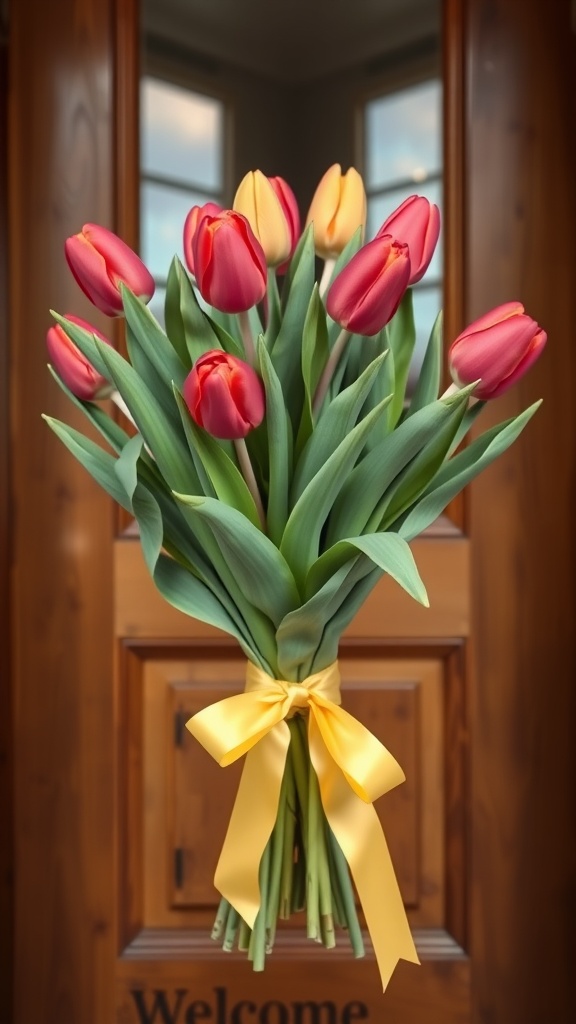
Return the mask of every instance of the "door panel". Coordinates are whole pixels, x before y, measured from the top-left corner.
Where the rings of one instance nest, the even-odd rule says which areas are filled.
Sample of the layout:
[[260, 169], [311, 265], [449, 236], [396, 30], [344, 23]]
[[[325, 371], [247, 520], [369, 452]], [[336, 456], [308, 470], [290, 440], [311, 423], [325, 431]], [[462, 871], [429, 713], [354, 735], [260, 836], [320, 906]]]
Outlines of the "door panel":
[[[576, 668], [573, 545], [576, 317], [572, 284], [576, 234], [573, 179], [574, 53], [569, 0], [548, 5], [544, 20], [537, 0], [446, 0], [448, 335], [488, 307], [518, 295], [550, 333], [548, 349], [531, 376], [486, 414], [485, 421], [514, 414], [539, 395], [546, 400], [523, 440], [473, 487], [466, 505], [412, 546], [429, 592], [431, 609], [419, 608], [388, 580], [378, 587], [349, 631], [342, 652], [347, 702], [399, 756], [411, 778], [380, 804], [423, 966], [400, 964], [383, 998], [374, 960], [351, 961], [343, 944], [331, 954], [303, 940], [299, 926], [282, 928], [265, 974], [256, 976], [238, 954], [223, 954], [208, 938], [215, 897], [209, 882], [234, 784], [234, 768], [219, 773], [186, 738], [180, 747], [175, 714], [242, 680], [242, 664], [233, 645], [164, 605], [146, 576], [136, 539], [115, 536], [111, 504], [48, 432], [39, 415], [46, 411], [81, 426], [46, 373], [43, 340], [50, 306], [75, 312], [108, 329], [81, 298], [62, 261], [62, 241], [85, 221], [101, 221], [135, 242], [137, 28], [132, 0], [59, 0], [46, 5], [11, 4], [8, 132], [10, 225], [9, 273], [12, 532], [1, 530], [2, 565], [10, 565], [10, 619], [14, 825], [14, 1024], [188, 1024], [202, 1020], [223, 1024], [347, 1024], [359, 1020], [416, 1024], [574, 1024], [576, 1013], [570, 938], [574, 916], [574, 704]], [[210, 775], [223, 806], [209, 808], [189, 774]]]
[[[119, 890], [131, 892], [130, 914], [120, 927], [127, 940], [118, 963], [118, 998], [126, 1021], [143, 1021], [154, 1005], [154, 993], [176, 1021], [191, 1019], [203, 1003], [206, 1015], [224, 1013], [219, 999], [258, 1003], [263, 1021], [269, 1012], [261, 1007], [271, 1000], [282, 1003], [272, 1011], [282, 1020], [298, 1019], [297, 1003], [318, 1002], [318, 977], [340, 976], [342, 994], [326, 1012], [340, 1020], [357, 1011], [345, 1008], [359, 991], [367, 1013], [375, 1013], [381, 997], [377, 968], [371, 955], [364, 963], [348, 957], [344, 935], [336, 952], [317, 948], [306, 939], [301, 915], [279, 925], [275, 947], [263, 975], [253, 975], [240, 954], [226, 954], [208, 938], [219, 898], [213, 887], [213, 875], [239, 779], [240, 764], [221, 770], [185, 729], [186, 719], [210, 703], [243, 689], [245, 662], [236, 644], [215, 630], [182, 615], [158, 599], [144, 565], [137, 538], [132, 536], [115, 542], [116, 624], [119, 659], [120, 735], [133, 737], [119, 748], [119, 771], [124, 783], [118, 808], [119, 822], [130, 821], [130, 829], [121, 832], [125, 870]], [[402, 764], [408, 780], [376, 804], [397, 869], [400, 886], [424, 967], [398, 971], [393, 982], [406, 997], [423, 973], [436, 979], [422, 984], [435, 987], [442, 971], [446, 990], [439, 990], [429, 1011], [446, 1024], [460, 1019], [469, 962], [461, 947], [462, 922], [457, 909], [465, 903], [465, 815], [463, 805], [467, 751], [464, 690], [464, 626], [468, 623], [467, 540], [442, 526], [417, 543], [426, 580], [436, 592], [436, 635], [418, 636], [423, 610], [407, 602], [401, 619], [394, 604], [404, 596], [396, 585], [384, 580], [346, 633], [341, 652], [344, 706], [372, 729]], [[178, 961], [187, 963], [174, 983], [168, 966]], [[408, 1009], [409, 999], [402, 1016], [404, 1024], [419, 1021]], [[461, 995], [453, 1004], [445, 998], [454, 984]], [[229, 981], [231, 963], [238, 972], [238, 990]], [[202, 963], [202, 973], [191, 988], [197, 961]], [[282, 966], [287, 961], [297, 967], [296, 976]], [[402, 636], [390, 632], [401, 625]]]

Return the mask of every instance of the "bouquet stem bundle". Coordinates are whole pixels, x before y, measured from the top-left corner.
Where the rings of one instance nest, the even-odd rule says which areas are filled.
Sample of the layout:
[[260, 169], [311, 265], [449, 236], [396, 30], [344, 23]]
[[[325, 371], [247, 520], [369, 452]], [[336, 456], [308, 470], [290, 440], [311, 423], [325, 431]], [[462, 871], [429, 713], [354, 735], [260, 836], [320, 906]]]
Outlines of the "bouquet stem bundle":
[[287, 722], [290, 732], [290, 744], [281, 788], [277, 819], [260, 865], [261, 906], [253, 931], [225, 898], [220, 901], [211, 937], [221, 943], [225, 952], [236, 948], [247, 953], [255, 971], [264, 970], [266, 954], [272, 952], [278, 919], [287, 920], [294, 914], [305, 911], [307, 937], [329, 948], [336, 946], [336, 928], [346, 930], [355, 958], [364, 956], [364, 946], [353, 887], [347, 863], [327, 820], [322, 805], [318, 780], [310, 759], [305, 716], [298, 713]]

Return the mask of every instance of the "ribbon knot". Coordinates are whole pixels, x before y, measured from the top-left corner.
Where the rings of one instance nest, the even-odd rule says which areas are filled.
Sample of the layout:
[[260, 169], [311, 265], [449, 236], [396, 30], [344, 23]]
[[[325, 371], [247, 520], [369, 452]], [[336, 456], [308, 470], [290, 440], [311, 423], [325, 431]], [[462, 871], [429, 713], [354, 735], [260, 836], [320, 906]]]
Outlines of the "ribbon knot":
[[234, 808], [215, 875], [215, 886], [252, 928], [260, 906], [259, 865], [276, 820], [281, 786], [291, 733], [285, 721], [298, 709], [308, 708], [308, 741], [312, 765], [317, 775], [325, 815], [351, 869], [385, 988], [399, 958], [419, 963], [384, 835], [372, 801], [405, 780], [404, 773], [391, 754], [371, 732], [341, 707], [338, 662], [298, 683], [274, 679], [248, 662], [245, 691], [207, 707], [187, 722], [187, 727], [222, 767], [247, 754]]
[[304, 709], [308, 707], [310, 696], [308, 691], [300, 684], [290, 684], [287, 685], [287, 695], [289, 703], [289, 709], [286, 718], [293, 717], [297, 709]]

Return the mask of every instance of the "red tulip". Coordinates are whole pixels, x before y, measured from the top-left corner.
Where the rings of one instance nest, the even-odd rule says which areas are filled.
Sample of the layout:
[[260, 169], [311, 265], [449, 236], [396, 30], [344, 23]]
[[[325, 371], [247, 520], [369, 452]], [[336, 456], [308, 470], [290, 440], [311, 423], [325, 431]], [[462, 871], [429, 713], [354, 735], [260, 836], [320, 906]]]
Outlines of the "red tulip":
[[292, 189], [283, 178], [276, 176], [268, 179], [281, 205], [288, 225], [290, 240], [290, 251], [288, 259], [277, 268], [277, 272], [282, 274], [286, 272], [300, 236], [301, 230], [300, 214], [296, 198]]
[[155, 288], [154, 279], [140, 259], [119, 237], [104, 227], [93, 224], [84, 224], [82, 232], [67, 239], [65, 243], [65, 254], [71, 270], [79, 286], [94, 305], [104, 313], [110, 316], [120, 315], [124, 311], [119, 287], [123, 283], [136, 295], [147, 303], [153, 295]]
[[481, 399], [495, 398], [502, 394], [524, 375], [540, 354], [547, 340], [547, 335], [532, 318], [524, 313], [524, 308], [519, 302], [509, 302], [498, 307], [476, 320], [461, 333], [451, 346], [449, 352], [449, 364], [453, 380], [460, 386], [480, 380], [474, 392], [475, 397]]
[[387, 219], [379, 230], [376, 237], [388, 234], [399, 240], [408, 244], [411, 264], [411, 273], [409, 285], [416, 283], [424, 276], [434, 253], [440, 232], [440, 213], [438, 207], [423, 196], [412, 195], [403, 202]]
[[369, 336], [378, 333], [393, 316], [407, 287], [410, 276], [410, 258], [407, 244], [397, 241], [388, 234], [377, 238], [360, 249], [335, 279], [327, 294], [326, 307], [330, 316], [344, 328], [351, 332]]
[[236, 439], [243, 438], [263, 421], [265, 410], [264, 390], [261, 379], [247, 363], [220, 350], [211, 350], [198, 359], [184, 382], [183, 396], [194, 421], [214, 436], [223, 439]]
[[184, 224], [183, 237], [183, 248], [186, 265], [192, 274], [195, 274], [193, 250], [193, 242], [199, 220], [204, 216], [208, 214], [214, 216], [218, 214], [222, 211], [222, 207], [213, 202], [209, 202], [201, 206], [196, 205], [192, 207], [187, 216]]
[[223, 312], [238, 313], [249, 309], [263, 298], [267, 285], [267, 267], [264, 252], [245, 217], [234, 211], [225, 210], [215, 215], [208, 214], [199, 218], [193, 238], [193, 262], [197, 284], [203, 299]]
[[[46, 340], [50, 360], [61, 379], [75, 396], [83, 400], [93, 400], [105, 396], [110, 390], [110, 384], [103, 376], [99, 374], [72, 341], [59, 323], [48, 330]], [[71, 314], [65, 314], [68, 320], [95, 335], [104, 343], [110, 344], [109, 340], [89, 323]]]

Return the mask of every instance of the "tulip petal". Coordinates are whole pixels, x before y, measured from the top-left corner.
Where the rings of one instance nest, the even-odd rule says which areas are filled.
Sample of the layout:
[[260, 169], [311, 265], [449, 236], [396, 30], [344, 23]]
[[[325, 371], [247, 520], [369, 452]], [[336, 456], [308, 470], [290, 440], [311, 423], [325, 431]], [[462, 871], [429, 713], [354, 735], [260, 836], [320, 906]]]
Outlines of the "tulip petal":
[[78, 234], [67, 239], [65, 243], [65, 255], [71, 271], [76, 281], [84, 293], [95, 306], [108, 316], [116, 316], [122, 312], [122, 304], [119, 292], [115, 285], [110, 280], [103, 257], [82, 235]]
[[89, 223], [83, 226], [83, 235], [103, 257], [109, 279], [114, 286], [119, 288], [120, 283], [126, 284], [134, 294], [146, 301], [153, 296], [155, 288], [154, 279], [138, 255], [119, 237], [107, 229], [99, 225]]

